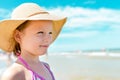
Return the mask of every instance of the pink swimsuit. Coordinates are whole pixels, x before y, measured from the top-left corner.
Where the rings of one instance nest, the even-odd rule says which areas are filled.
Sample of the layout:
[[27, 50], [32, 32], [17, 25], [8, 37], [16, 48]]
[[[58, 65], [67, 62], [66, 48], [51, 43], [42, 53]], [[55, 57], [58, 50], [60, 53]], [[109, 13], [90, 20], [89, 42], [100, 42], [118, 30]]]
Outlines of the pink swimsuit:
[[[20, 56], [19, 55], [18, 60], [23, 63], [26, 68], [32, 72], [32, 80], [45, 80], [45, 79], [32, 70], [24, 59]], [[52, 72], [51, 71], [49, 67], [44, 64], [45, 67], [47, 68], [51, 75], [52, 76], [52, 80], [56, 80], [55, 79]]]

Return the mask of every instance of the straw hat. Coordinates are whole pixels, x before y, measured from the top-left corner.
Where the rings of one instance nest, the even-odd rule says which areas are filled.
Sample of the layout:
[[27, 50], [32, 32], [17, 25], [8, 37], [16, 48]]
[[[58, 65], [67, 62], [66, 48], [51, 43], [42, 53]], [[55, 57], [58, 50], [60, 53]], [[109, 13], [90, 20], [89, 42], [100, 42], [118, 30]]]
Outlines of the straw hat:
[[53, 41], [54, 41], [60, 32], [62, 28], [62, 27], [66, 21], [66, 17], [59, 17], [51, 14], [46, 11], [38, 5], [34, 3], [25, 3], [23, 4], [22, 4], [16, 8], [15, 8], [13, 12], [12, 11], [11, 19], [0, 21], [0, 48], [5, 51], [8, 52], [12, 52], [15, 46], [15, 41], [13, 37], [13, 33], [16, 28], [23, 23], [28, 20], [52, 20], [53, 22], [53, 29], [55, 32], [55, 34], [53, 34]]

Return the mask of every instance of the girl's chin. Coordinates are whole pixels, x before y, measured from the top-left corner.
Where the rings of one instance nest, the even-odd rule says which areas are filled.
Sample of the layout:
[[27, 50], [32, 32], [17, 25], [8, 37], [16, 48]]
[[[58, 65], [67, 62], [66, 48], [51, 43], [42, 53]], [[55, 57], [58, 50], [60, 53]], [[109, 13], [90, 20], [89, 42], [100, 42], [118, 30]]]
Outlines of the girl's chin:
[[45, 55], [47, 52], [47, 50], [40, 52], [39, 55]]

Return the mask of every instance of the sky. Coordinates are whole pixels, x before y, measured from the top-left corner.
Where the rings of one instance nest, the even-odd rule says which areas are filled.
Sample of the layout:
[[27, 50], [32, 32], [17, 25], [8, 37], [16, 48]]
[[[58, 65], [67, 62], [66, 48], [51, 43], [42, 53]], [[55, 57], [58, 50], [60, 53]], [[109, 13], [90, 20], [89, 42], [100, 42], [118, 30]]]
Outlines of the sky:
[[67, 21], [62, 30], [60, 34], [53, 44], [50, 46], [49, 51], [52, 52], [56, 52], [73, 51], [90, 50], [101, 49], [99, 50], [108, 49], [113, 49], [117, 48], [120, 49], [120, 36], [119, 38], [120, 32], [120, 0], [8, 0], [6, 1], [0, 0], [0, 20], [6, 19], [10, 18], [10, 15], [13, 9], [22, 3], [29, 2], [33, 2], [38, 4], [50, 12], [59, 15], [67, 16], [68, 17]]

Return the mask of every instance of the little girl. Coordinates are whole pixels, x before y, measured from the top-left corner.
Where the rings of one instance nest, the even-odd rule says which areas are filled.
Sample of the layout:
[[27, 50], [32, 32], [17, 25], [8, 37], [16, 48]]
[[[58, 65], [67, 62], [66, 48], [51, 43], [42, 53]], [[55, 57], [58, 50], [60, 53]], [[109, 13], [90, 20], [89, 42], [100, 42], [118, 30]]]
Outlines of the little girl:
[[2, 77], [2, 80], [55, 80], [55, 79], [52, 73], [48, 64], [39, 60], [39, 56], [44, 55], [47, 51], [48, 48], [52, 42], [56, 39], [62, 28], [62, 27], [66, 21], [66, 19], [65, 17], [61, 17], [55, 16], [49, 13], [43, 9], [38, 5], [34, 3], [26, 3], [22, 4], [16, 8], [15, 8], [13, 12], [12, 11], [11, 19], [7, 20], [4, 20], [0, 22], [0, 48], [7, 52], [11, 52], [14, 53], [15, 56], [17, 56], [17, 60], [5, 71]]

